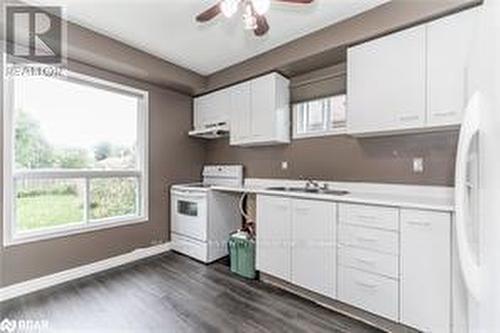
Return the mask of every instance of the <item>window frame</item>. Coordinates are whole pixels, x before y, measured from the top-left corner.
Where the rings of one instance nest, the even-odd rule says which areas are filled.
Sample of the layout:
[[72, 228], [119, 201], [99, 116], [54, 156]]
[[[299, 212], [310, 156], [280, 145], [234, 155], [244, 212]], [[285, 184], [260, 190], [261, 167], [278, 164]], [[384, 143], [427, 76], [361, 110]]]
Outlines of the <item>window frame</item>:
[[[299, 118], [298, 113], [298, 108], [295, 106], [305, 103], [341, 96], [345, 96], [347, 99], [346, 93], [340, 93], [332, 95], [298, 102], [292, 104], [292, 139], [303, 139], [328, 136], [343, 135], [347, 134], [347, 107], [346, 110], [346, 118], [345, 125], [340, 127], [332, 127], [328, 125], [328, 128], [325, 130], [313, 132], [299, 133], [298, 130], [298, 122], [297, 124]], [[327, 120], [327, 124], [329, 124], [328, 119], [328, 115], [325, 115]]]
[[[3, 146], [3, 241], [4, 246], [8, 246], [49, 239], [68, 236], [82, 233], [145, 222], [149, 222], [149, 92], [122, 84], [71, 71], [65, 70], [64, 75], [55, 79], [65, 80], [138, 97], [139, 101], [137, 120], [137, 146], [138, 158], [137, 169], [131, 170], [99, 170], [77, 169], [59, 169], [23, 170], [14, 172], [15, 168], [14, 149], [15, 145], [14, 114], [14, 79], [5, 76], [4, 79]], [[84, 214], [88, 214], [90, 207], [90, 179], [111, 178], [113, 177], [124, 178], [129, 177], [138, 179], [138, 215], [130, 216], [122, 216], [93, 220], [86, 216], [81, 222], [18, 233], [16, 233], [15, 208], [15, 178], [50, 179], [85, 179]]]

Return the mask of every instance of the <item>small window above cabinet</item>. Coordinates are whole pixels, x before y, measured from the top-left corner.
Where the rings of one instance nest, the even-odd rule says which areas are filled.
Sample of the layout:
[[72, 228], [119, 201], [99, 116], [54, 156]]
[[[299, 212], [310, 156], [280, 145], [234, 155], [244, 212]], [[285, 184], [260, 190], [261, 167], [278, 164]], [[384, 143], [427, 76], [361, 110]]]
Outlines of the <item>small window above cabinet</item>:
[[296, 139], [341, 134], [346, 134], [346, 94], [340, 94], [334, 96], [303, 102], [293, 104], [293, 138]]

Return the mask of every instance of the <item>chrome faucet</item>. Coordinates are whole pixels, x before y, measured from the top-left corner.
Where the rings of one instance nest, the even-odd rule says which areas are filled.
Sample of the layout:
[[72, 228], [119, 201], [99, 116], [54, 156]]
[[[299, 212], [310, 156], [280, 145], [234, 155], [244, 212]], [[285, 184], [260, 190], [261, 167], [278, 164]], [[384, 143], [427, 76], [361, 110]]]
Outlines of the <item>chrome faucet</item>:
[[310, 177], [303, 177], [301, 176], [300, 178], [305, 180], [306, 181], [305, 188], [308, 189], [327, 190], [328, 190], [328, 185], [326, 182], [322, 185], [317, 181], [313, 179]]
[[316, 181], [309, 177], [304, 178], [306, 181], [305, 188], [308, 189], [313, 188], [318, 189], [320, 188], [320, 184]]

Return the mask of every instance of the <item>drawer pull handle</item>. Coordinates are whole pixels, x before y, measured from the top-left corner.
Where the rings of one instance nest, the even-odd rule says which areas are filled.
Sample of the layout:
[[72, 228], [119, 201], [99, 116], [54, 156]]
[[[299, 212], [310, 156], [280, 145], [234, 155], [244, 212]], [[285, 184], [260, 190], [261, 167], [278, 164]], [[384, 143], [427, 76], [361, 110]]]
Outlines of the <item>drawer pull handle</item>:
[[357, 239], [362, 242], [376, 242], [379, 241], [375, 238], [366, 237], [358, 236]]
[[355, 258], [355, 260], [361, 263], [373, 266], [375, 265], [375, 261], [374, 260], [358, 258]]
[[375, 218], [375, 216], [367, 215], [358, 215], [356, 216], [360, 219], [369, 220], [374, 220]]
[[427, 227], [430, 226], [430, 222], [426, 222], [412, 221], [410, 221], [406, 222], [410, 225], [423, 227]]
[[362, 287], [369, 289], [370, 289], [374, 290], [373, 289], [377, 288], [377, 285], [375, 284], [368, 283], [357, 280], [355, 280], [355, 283]]
[[439, 112], [432, 114], [435, 116], [441, 117], [452, 116], [456, 114], [454, 111], [450, 111], [446, 112]]
[[407, 116], [402, 116], [399, 118], [401, 122], [402, 121], [412, 121], [420, 119], [418, 115], [409, 115]]

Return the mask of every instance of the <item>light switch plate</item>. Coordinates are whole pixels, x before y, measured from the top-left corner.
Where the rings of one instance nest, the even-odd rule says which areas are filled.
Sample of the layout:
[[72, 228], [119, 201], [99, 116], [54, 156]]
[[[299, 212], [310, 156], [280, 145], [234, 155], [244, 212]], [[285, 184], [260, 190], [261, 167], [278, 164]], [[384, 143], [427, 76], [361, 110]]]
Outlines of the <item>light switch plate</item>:
[[287, 170], [288, 168], [288, 161], [282, 161], [281, 164], [281, 169], [283, 170]]
[[416, 157], [418, 158], [413, 158], [413, 172], [416, 173], [423, 173], [424, 171], [424, 159], [421, 157]]

